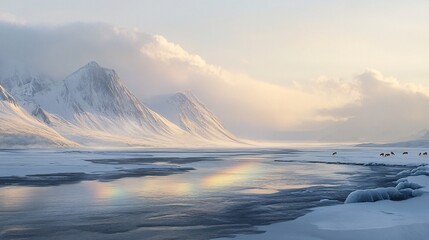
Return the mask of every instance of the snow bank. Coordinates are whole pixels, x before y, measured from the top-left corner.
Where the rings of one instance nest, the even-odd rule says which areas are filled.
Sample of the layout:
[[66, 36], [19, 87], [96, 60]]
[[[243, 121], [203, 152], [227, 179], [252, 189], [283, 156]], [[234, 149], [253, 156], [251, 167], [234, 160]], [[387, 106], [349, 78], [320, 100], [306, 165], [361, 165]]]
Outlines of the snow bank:
[[381, 188], [365, 190], [358, 190], [350, 193], [345, 201], [346, 204], [352, 203], [365, 202], [374, 202], [382, 200], [389, 200], [398, 201], [421, 195], [420, 191], [409, 188], [399, 189], [395, 187], [391, 187], [387, 188]]
[[429, 166], [427, 165], [423, 165], [425, 166], [420, 166], [411, 170], [404, 170], [397, 174], [400, 176], [413, 176], [424, 175], [429, 176]]
[[413, 190], [422, 188], [423, 187], [418, 184], [413, 182], [408, 182], [408, 180], [401, 180], [403, 181], [399, 181], [398, 186], [397, 184], [396, 189], [401, 190], [409, 188]]
[[367, 202], [374, 202], [382, 200], [389, 200], [398, 201], [407, 199], [412, 197], [421, 196], [421, 191], [417, 190], [423, 187], [418, 184], [411, 182], [405, 179], [401, 179], [398, 183], [396, 187], [381, 188], [362, 190], [356, 190], [349, 194], [345, 201], [346, 204], [350, 203]]
[[[402, 172], [405, 178], [399, 180], [397, 186], [391, 188], [356, 191], [349, 195], [349, 201], [360, 202], [355, 204], [342, 204], [326, 207], [315, 208], [313, 212], [294, 220], [270, 225], [258, 229], [265, 232], [263, 234], [245, 235], [238, 235], [233, 238], [237, 240], [263, 240], [267, 239], [274, 240], [294, 239], [295, 240], [352, 240], [371, 239], [394, 240], [410, 239], [417, 240], [424, 240], [428, 239], [429, 233], [429, 208], [426, 206], [429, 201], [429, 166], [422, 166], [407, 172], [414, 176], [405, 176], [405, 172]], [[377, 198], [384, 199], [391, 199], [397, 197], [409, 196], [417, 193], [422, 196], [408, 199], [404, 201], [384, 201], [370, 202], [367, 200], [373, 200]], [[222, 238], [222, 240], [227, 240], [232, 238]]]

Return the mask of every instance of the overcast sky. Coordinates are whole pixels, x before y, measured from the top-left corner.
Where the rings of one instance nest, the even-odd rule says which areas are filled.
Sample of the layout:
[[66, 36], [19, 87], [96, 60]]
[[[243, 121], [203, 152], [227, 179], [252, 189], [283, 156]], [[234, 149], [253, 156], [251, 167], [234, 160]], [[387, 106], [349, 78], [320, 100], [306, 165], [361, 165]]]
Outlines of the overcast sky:
[[59, 24], [80, 21], [88, 22], [99, 21], [129, 28], [137, 28], [149, 34], [160, 34], [191, 52], [198, 54], [212, 64], [219, 65], [235, 71], [243, 71], [259, 79], [281, 83], [287, 83], [294, 80], [305, 80], [321, 75], [348, 76], [368, 68], [373, 68], [408, 81], [425, 83], [429, 73], [429, 62], [426, 57], [429, 50], [428, 1], [365, 0], [357, 1], [348, 0], [334, 1], [271, 0], [273, 1], [256, 0], [183, 0], [179, 1], [171, 0], [90, 0], [28, 0], [24, 1], [2, 0], [0, 11], [13, 14], [18, 18], [33, 23]]
[[[399, 139], [429, 126], [429, 118], [423, 113], [429, 109], [427, 91], [429, 84], [429, 26], [429, 1], [258, 1], [246, 0], [188, 1], [129, 1], [97, 0], [90, 1], [32, 0], [23, 1], [0, 0], [1, 36], [0, 59], [14, 59], [32, 64], [60, 78], [90, 60], [95, 60], [108, 67], [115, 68], [141, 99], [153, 95], [192, 89], [233, 131], [244, 136], [276, 137], [283, 138], [311, 132], [313, 138], [333, 138], [362, 141]], [[60, 66], [56, 54], [65, 55]]]

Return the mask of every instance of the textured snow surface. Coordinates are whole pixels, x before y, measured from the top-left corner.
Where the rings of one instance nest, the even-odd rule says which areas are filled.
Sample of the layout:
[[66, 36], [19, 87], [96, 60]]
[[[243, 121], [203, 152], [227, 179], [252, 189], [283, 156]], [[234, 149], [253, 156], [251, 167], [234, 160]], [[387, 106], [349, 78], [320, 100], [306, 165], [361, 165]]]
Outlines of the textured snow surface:
[[349, 194], [349, 195], [345, 201], [345, 203], [371, 202], [374, 202], [382, 200], [392, 200], [396, 201], [403, 200], [413, 197], [418, 196], [422, 193], [421, 192], [409, 187], [404, 189], [402, 185], [399, 187], [379, 188], [375, 189], [361, 190], [357, 190]]
[[[43, 75], [21, 70], [5, 71], [0, 74], [0, 81], [5, 87], [1, 92], [1, 98], [9, 102], [18, 103], [23, 107], [20, 113], [25, 114], [27, 118], [37, 119], [43, 129], [59, 134], [73, 141], [86, 146], [167, 146], [171, 147], [188, 146], [192, 147], [216, 145], [241, 144], [236, 138], [223, 127], [219, 120], [202, 105], [195, 97], [178, 94], [169, 102], [180, 118], [180, 122], [168, 120], [139, 101], [125, 85], [114, 70], [101, 67], [95, 62], [90, 62], [61, 81], [55, 81]], [[13, 140], [14, 144], [28, 145], [39, 140], [32, 138], [24, 142], [22, 137], [14, 139], [5, 132], [1, 132], [9, 142]], [[2, 93], [6, 90], [13, 94]], [[3, 110], [0, 115], [7, 114]], [[22, 130], [23, 134], [28, 133]]]

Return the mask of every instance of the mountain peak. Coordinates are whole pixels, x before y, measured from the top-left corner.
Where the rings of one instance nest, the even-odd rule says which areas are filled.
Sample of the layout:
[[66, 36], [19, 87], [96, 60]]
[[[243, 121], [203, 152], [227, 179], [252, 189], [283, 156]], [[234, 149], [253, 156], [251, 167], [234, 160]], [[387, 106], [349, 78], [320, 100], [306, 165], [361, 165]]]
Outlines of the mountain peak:
[[81, 84], [91, 84], [89, 83], [102, 84], [115, 83], [119, 81], [119, 78], [114, 70], [106, 68], [101, 67], [97, 62], [91, 61], [85, 65], [80, 68], [65, 79], [66, 84], [71, 84], [72, 81], [76, 83], [81, 82]]
[[181, 102], [189, 100], [189, 98], [186, 93], [182, 92], [176, 92], [176, 93], [172, 95], [172, 99], [174, 99]]
[[155, 97], [149, 100], [149, 106], [166, 118], [182, 128], [184, 130], [192, 134], [206, 139], [226, 141], [237, 141], [236, 137], [226, 129], [213, 113], [209, 109], [205, 107], [203, 103], [195, 96], [191, 92], [187, 91], [188, 92], [177, 92], [173, 94]]
[[180, 102], [186, 102], [186, 101], [195, 103], [196, 104], [203, 105], [195, 95], [190, 91], [187, 91], [183, 92], [176, 92], [176, 93], [172, 95], [172, 99], [173, 99]]
[[16, 103], [14, 98], [0, 85], [0, 101], [6, 101], [12, 103]]
[[85, 66], [85, 67], [90, 68], [101, 68], [99, 64], [95, 61], [92, 61], [88, 62]]
[[117, 107], [118, 112], [122, 103], [119, 103], [121, 99], [131, 99], [130, 94], [131, 95], [115, 72], [114, 70], [100, 67], [96, 62], [92, 61], [67, 77], [64, 81], [64, 86], [63, 95], [70, 101], [72, 101], [75, 109], [79, 109], [79, 112], [85, 111], [89, 111], [97, 109], [99, 111], [107, 111], [107, 109], [111, 109]]

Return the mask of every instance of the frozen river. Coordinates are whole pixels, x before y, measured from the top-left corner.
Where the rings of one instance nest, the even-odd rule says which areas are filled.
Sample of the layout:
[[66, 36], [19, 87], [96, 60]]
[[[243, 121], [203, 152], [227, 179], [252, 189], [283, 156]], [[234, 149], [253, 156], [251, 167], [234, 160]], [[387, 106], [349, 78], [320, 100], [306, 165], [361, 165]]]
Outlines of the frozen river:
[[364, 158], [366, 162], [379, 157], [375, 151], [355, 148], [335, 150], [340, 153], [336, 156], [331, 156], [332, 149], [311, 148], [297, 150], [285, 149], [255, 149], [179, 150], [175, 149], [153, 150], [102, 151], [0, 150], [0, 239], [209, 239], [243, 233], [258, 233], [257, 226], [295, 219], [309, 212], [310, 208], [342, 203], [352, 190], [387, 186], [392, 186], [398, 172], [409, 167], [401, 166], [363, 165], [355, 159]]

